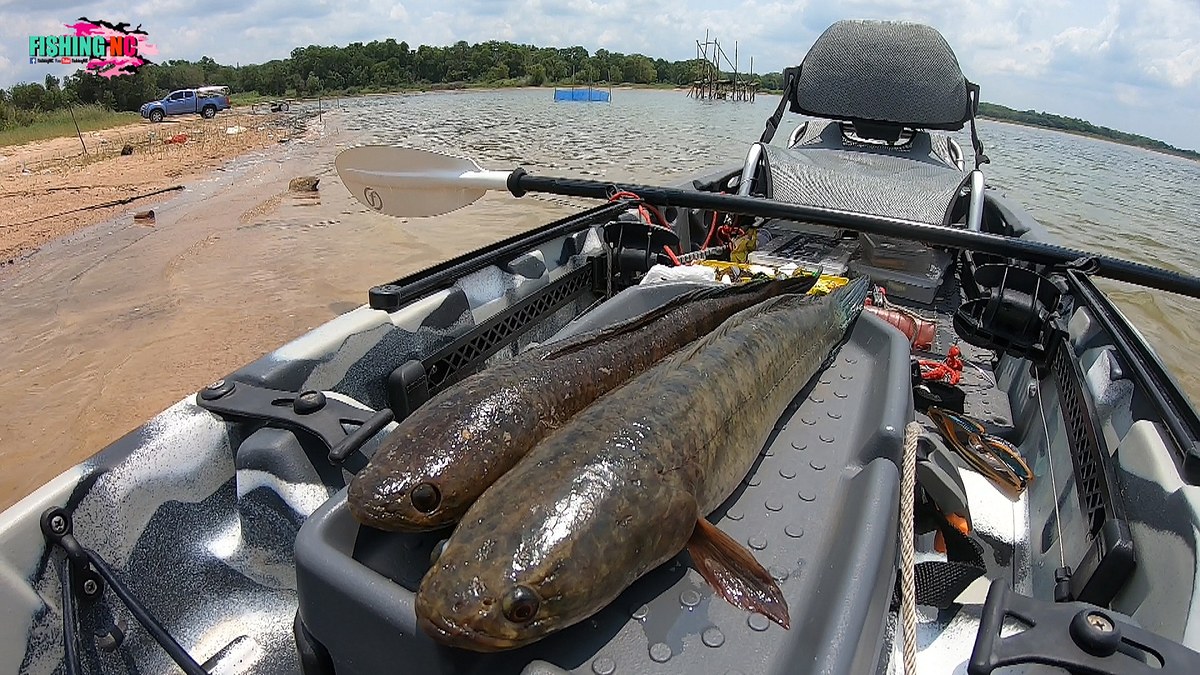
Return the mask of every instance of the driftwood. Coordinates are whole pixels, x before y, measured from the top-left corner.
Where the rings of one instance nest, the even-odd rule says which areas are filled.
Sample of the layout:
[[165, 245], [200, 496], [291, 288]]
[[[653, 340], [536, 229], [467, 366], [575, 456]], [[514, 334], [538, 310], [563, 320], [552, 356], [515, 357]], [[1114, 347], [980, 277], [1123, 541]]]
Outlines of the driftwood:
[[185, 185], [178, 185], [170, 187], [139, 194], [124, 198], [78, 208], [49, 215], [43, 216], [30, 220], [15, 224], [6, 225], [5, 227], [18, 227], [40, 221], [61, 216], [88, 210], [104, 208], [123, 205], [138, 200], [168, 192], [176, 191], [185, 189]]
[[155, 223], [155, 213], [153, 209], [149, 209], [151, 210], [136, 212], [133, 217], [134, 222], [138, 224], [145, 225], [153, 227]]

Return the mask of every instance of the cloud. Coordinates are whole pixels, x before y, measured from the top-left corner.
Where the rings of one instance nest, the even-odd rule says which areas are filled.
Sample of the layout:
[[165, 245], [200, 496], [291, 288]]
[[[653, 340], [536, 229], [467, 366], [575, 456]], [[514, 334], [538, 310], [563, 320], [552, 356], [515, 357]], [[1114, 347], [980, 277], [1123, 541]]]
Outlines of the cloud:
[[[27, 0], [0, 0], [0, 85], [43, 78], [48, 68], [27, 65], [28, 34], [60, 33], [62, 24], [81, 17], [142, 23], [160, 49], [160, 59], [195, 59], [205, 55], [224, 63], [251, 63], [286, 57], [293, 47], [314, 44], [335, 45], [393, 37], [412, 46], [498, 39], [544, 46], [581, 46], [678, 60], [693, 57], [707, 29], [731, 55], [736, 40], [740, 67], [745, 68], [753, 56], [756, 71], [766, 72], [797, 64], [818, 34], [840, 18], [904, 19], [928, 23], [942, 32], [955, 50], [968, 77], [982, 85], [984, 99], [1019, 108], [1037, 108], [1149, 135], [1186, 147], [1200, 147], [1200, 130], [1193, 128], [1200, 111], [1200, 4], [1194, 0], [1001, 0], [844, 0], [837, 2], [754, 0], [467, 0], [366, 0], [352, 5], [315, 0], [164, 0], [136, 5], [113, 1], [43, 0], [33, 10]], [[71, 68], [49, 69], [60, 76]]]

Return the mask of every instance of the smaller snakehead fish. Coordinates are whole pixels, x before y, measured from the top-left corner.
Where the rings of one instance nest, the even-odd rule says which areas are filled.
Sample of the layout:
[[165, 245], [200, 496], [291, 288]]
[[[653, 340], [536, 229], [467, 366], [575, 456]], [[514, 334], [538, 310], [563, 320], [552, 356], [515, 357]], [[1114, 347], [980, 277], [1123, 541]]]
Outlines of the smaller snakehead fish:
[[348, 505], [354, 517], [362, 524], [383, 530], [416, 532], [432, 530], [455, 523], [484, 490], [520, 460], [544, 436], [603, 395], [713, 329], [736, 312], [783, 293], [807, 293], [818, 279], [807, 276], [780, 280], [752, 281], [742, 285], [705, 287], [687, 293], [650, 312], [617, 325], [528, 350], [513, 359], [470, 376], [439, 393], [398, 424], [349, 486]]

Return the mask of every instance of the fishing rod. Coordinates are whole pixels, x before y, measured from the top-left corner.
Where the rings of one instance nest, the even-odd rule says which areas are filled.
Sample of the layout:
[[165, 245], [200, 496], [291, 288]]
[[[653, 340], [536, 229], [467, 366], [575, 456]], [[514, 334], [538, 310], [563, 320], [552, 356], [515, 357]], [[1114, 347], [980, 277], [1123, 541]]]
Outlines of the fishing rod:
[[489, 191], [506, 191], [518, 198], [530, 192], [608, 200], [617, 190], [635, 193], [646, 203], [736, 213], [768, 219], [800, 220], [869, 234], [910, 239], [928, 244], [964, 249], [1046, 265], [1065, 265], [1087, 259], [1094, 275], [1193, 297], [1200, 297], [1200, 278], [1127, 260], [1046, 243], [883, 216], [783, 202], [762, 198], [666, 187], [607, 182], [573, 178], [534, 176], [520, 167], [507, 171], [483, 170], [475, 161], [426, 150], [389, 146], [364, 146], [343, 150], [335, 160], [336, 169], [347, 189], [361, 202], [380, 213], [400, 217], [423, 217], [445, 214], [473, 203]]

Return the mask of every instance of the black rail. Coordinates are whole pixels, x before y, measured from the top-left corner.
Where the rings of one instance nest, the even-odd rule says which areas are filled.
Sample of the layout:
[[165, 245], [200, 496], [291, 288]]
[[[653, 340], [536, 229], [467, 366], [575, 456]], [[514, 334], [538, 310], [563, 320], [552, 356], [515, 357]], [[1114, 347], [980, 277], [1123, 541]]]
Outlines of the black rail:
[[[867, 233], [908, 239], [935, 245], [971, 250], [1047, 265], [1063, 265], [1082, 259], [1094, 259], [1096, 275], [1193, 297], [1200, 297], [1200, 278], [1133, 262], [1041, 242], [928, 224], [901, 219], [797, 204], [791, 204], [759, 198], [657, 186], [621, 184], [619, 189], [635, 193], [647, 203], [742, 214], [772, 219], [800, 220]], [[540, 192], [587, 198], [606, 199], [614, 189], [613, 184], [600, 181], [534, 176], [517, 168], [508, 179], [509, 192], [519, 197], [528, 192]]]
[[106, 584], [179, 668], [187, 675], [210, 675], [203, 667], [195, 661], [112, 570], [100, 555], [82, 545], [74, 536], [72, 517], [68, 511], [60, 507], [53, 507], [43, 512], [40, 525], [44, 536], [51, 545], [61, 547], [66, 555], [63, 564], [65, 568], [60, 576], [62, 583], [64, 658], [68, 675], [82, 673], [78, 639], [77, 594], [85, 601], [95, 601], [102, 595]]
[[1200, 420], [1195, 409], [1157, 356], [1085, 274], [1069, 270], [1066, 275], [1070, 287], [1075, 296], [1090, 310], [1092, 315], [1112, 340], [1120, 355], [1129, 361], [1129, 373], [1136, 381], [1139, 391], [1147, 396], [1157, 411], [1178, 448], [1177, 462], [1184, 480], [1191, 485], [1200, 484]]
[[592, 225], [608, 221], [631, 207], [629, 201], [622, 201], [596, 207], [467, 253], [395, 281], [370, 288], [369, 303], [372, 308], [387, 311], [394, 311], [421, 297], [451, 286], [462, 277], [526, 252], [546, 242]]

